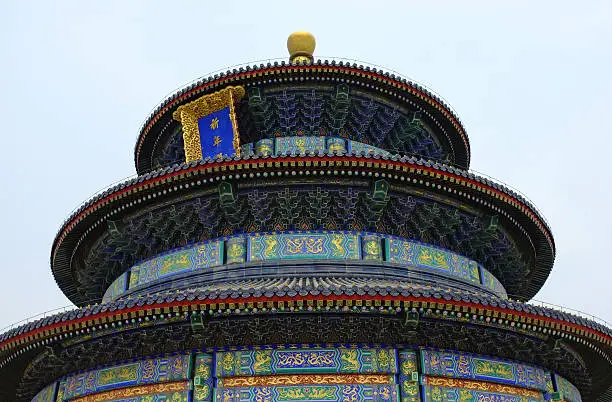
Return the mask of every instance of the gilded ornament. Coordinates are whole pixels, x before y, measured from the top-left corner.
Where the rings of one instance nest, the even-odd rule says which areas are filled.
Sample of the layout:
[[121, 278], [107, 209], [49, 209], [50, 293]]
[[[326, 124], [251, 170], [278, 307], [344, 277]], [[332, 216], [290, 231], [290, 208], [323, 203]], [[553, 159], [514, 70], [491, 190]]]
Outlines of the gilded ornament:
[[116, 367], [100, 370], [98, 376], [98, 386], [107, 385], [117, 383], [121, 383], [131, 381], [136, 381], [138, 378], [138, 372], [140, 365], [139, 363], [135, 363], [129, 365]]
[[320, 401], [328, 400], [331, 401], [336, 400], [336, 390], [334, 387], [318, 386], [305, 386], [303, 387], [283, 387], [277, 388], [278, 398], [279, 401], [313, 400]]
[[171, 402], [187, 402], [187, 395], [184, 393], [174, 392], [176, 393], [173, 393], [170, 399]]
[[426, 248], [419, 249], [419, 253], [417, 259], [418, 263], [425, 265], [432, 265], [433, 256], [430, 250]]
[[[240, 101], [244, 97], [245, 93], [244, 87], [240, 86], [229, 86], [214, 93], [203, 96], [189, 103], [179, 106], [173, 114], [173, 118], [182, 124], [185, 156], [185, 161], [189, 162], [202, 159], [202, 152], [198, 124], [198, 119], [228, 107], [231, 109], [229, 115], [232, 123], [234, 137], [233, 141], [233, 145], [236, 155], [240, 156], [240, 141], [235, 110], [235, 103]], [[219, 120], [211, 122], [211, 129], [216, 129]]]
[[474, 373], [477, 375], [487, 376], [491, 377], [507, 379], [513, 379], [514, 375], [511, 364], [507, 363], [499, 362], [494, 362], [486, 360], [478, 359], [474, 359]]
[[442, 393], [440, 389], [441, 388], [434, 388], [431, 393], [431, 397], [432, 401], [439, 402], [443, 401], [442, 400]]
[[207, 364], [199, 364], [196, 369], [195, 374], [200, 377], [209, 378], [211, 374], [211, 371]]
[[337, 256], [343, 257], [345, 254], [345, 250], [342, 244], [345, 238], [341, 235], [332, 235], [332, 239], [331, 242], [335, 247], [336, 248], [333, 254]]
[[198, 386], [194, 387], [194, 400], [197, 401], [204, 401], [207, 399], [211, 392], [210, 387], [209, 385], [206, 385], [202, 386]]
[[265, 156], [269, 156], [273, 154], [274, 153], [273, 144], [273, 140], [271, 139], [262, 139], [255, 144], [255, 151], [258, 155]]
[[224, 353], [222, 358], [221, 361], [222, 367], [225, 372], [233, 372], [234, 368], [234, 357], [233, 353]]
[[405, 401], [412, 400], [414, 399], [409, 399], [406, 397], [414, 397], [418, 396], [419, 389], [418, 383], [406, 380], [402, 382], [402, 401], [404, 402]]
[[344, 152], [345, 150], [344, 140], [337, 140], [329, 144], [329, 151], [334, 152]]
[[390, 400], [391, 396], [392, 393], [390, 388], [388, 387], [381, 387], [378, 391], [379, 396], [382, 397], [383, 400]]
[[366, 243], [365, 248], [366, 253], [370, 255], [376, 255], [378, 254], [380, 250], [380, 246], [375, 241], [371, 241]]
[[228, 248], [228, 256], [235, 258], [241, 257], [244, 251], [244, 247], [241, 244], [237, 243], [232, 243]]
[[254, 356], [255, 360], [253, 367], [255, 372], [260, 373], [271, 373], [271, 355], [270, 351], [256, 351]]
[[265, 239], [266, 247], [263, 253], [265, 258], [269, 258], [274, 254], [274, 250], [278, 242], [277, 241], [274, 237], [273, 235], [271, 236], [266, 236]]
[[308, 62], [312, 61], [314, 51], [316, 46], [316, 42], [314, 37], [311, 33], [303, 31], [298, 31], [293, 33], [288, 37], [287, 46], [290, 56], [290, 60], [292, 63], [301, 62]]
[[462, 354], [459, 357], [457, 365], [457, 369], [458, 373], [465, 376], [469, 376], [471, 375], [470, 370], [470, 362], [467, 356]]
[[345, 385], [342, 389], [342, 401], [345, 402], [355, 402], [359, 401], [358, 389], [356, 386], [352, 385]]
[[334, 351], [301, 351], [299, 352], [279, 352], [277, 356], [277, 366], [285, 368], [326, 367], [334, 366]]
[[305, 154], [306, 148], [306, 141], [302, 138], [298, 138], [295, 142], [296, 147], [298, 148], [301, 154]]
[[415, 360], [407, 360], [409, 359], [402, 361], [400, 368], [403, 375], [409, 375], [417, 369]]
[[359, 364], [357, 356], [357, 349], [349, 349], [347, 350], [343, 350], [341, 354], [342, 367], [343, 371], [359, 371]]
[[385, 349], [380, 349], [378, 352], [378, 362], [379, 368], [388, 368], [391, 362], [391, 358], [389, 352]]
[[290, 254], [319, 254], [323, 252], [323, 239], [321, 238], [309, 237], [297, 236], [295, 237], [288, 237], [286, 241], [287, 241], [287, 252]]
[[257, 388], [254, 390], [255, 402], [272, 402], [272, 393], [270, 388]]

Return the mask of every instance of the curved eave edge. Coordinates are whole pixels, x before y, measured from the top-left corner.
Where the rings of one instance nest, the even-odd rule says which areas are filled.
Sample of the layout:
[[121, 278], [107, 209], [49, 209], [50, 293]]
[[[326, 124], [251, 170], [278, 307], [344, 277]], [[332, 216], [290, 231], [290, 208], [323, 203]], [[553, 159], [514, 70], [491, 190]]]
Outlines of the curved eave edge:
[[459, 119], [445, 103], [429, 91], [416, 83], [374, 68], [365, 67], [353, 64], [331, 61], [319, 61], [314, 63], [293, 65], [281, 63], [277, 63], [237, 69], [199, 80], [178, 90], [163, 101], [145, 121], [141, 129], [136, 143], [134, 152], [135, 164], [138, 171], [145, 170], [140, 165], [140, 151], [145, 141], [146, 136], [160, 119], [194, 96], [202, 93], [209, 89], [217, 88], [232, 83], [237, 80], [246, 80], [272, 74], [313, 72], [318, 73], [343, 73], [355, 77], [367, 78], [396, 88], [405, 90], [417, 98], [422, 100], [429, 104], [441, 113], [449, 121], [461, 138], [465, 149], [465, 153], [455, 150], [458, 164], [465, 168], [469, 167], [470, 159], [470, 148], [469, 139], [462, 124]]
[[[506, 216], [529, 237], [518, 221], [510, 215], [517, 213], [536, 227], [543, 237], [538, 244], [533, 245], [536, 252], [540, 251], [534, 273], [534, 279], [529, 288], [516, 297], [528, 299], [535, 295], [544, 282], [552, 267], [555, 251], [553, 238], [545, 222], [533, 208], [522, 198], [513, 196], [506, 188], [474, 175], [448, 166], [412, 158], [404, 157], [340, 156], [331, 154], [321, 154], [317, 156], [289, 157], [264, 157], [226, 158], [215, 161], [209, 159], [162, 169], [127, 181], [110, 188], [87, 202], [72, 215], [60, 229], [53, 243], [51, 258], [52, 270], [57, 283], [67, 296], [77, 304], [84, 304], [87, 300], [80, 300], [72, 281], [70, 269], [71, 251], [60, 253], [64, 241], [72, 238], [72, 234], [79, 235], [78, 230], [72, 231], [92, 214], [104, 209], [108, 209], [105, 214], [89, 224], [88, 228], [81, 228], [81, 238], [121, 210], [111, 209], [110, 205], [126, 197], [133, 197], [155, 187], [169, 184], [178, 180], [190, 180], [193, 175], [206, 175], [215, 176], [209, 181], [218, 180], [239, 168], [243, 173], [251, 169], [268, 168], [277, 169], [316, 170], [334, 168], [330, 174], [342, 175], [343, 170], [376, 172], [381, 178], [397, 179], [398, 175], [425, 178], [421, 184], [433, 190], [436, 185], [450, 190], [451, 186], [457, 186], [465, 191], [457, 193], [469, 202], [476, 202]], [[291, 166], [301, 161], [310, 168]], [[67, 265], [68, 269], [59, 269], [58, 265]], [[82, 241], [72, 239], [69, 243]]]
[[[138, 318], [146, 317], [147, 325], [153, 325], [179, 321], [188, 321], [190, 314], [203, 312], [214, 317], [259, 314], [283, 314], [305, 312], [325, 313], [329, 302], [333, 303], [331, 312], [396, 315], [404, 311], [418, 311], [422, 317], [454, 321], [461, 325], [469, 323], [488, 326], [528, 334], [538, 334], [581, 343], [600, 355], [612, 366], [612, 330], [595, 322], [565, 313], [517, 302], [509, 302], [483, 298], [479, 301], [450, 300], [440, 295], [427, 297], [420, 295], [341, 295], [273, 296], [229, 297], [223, 298], [219, 295], [178, 292], [173, 292], [162, 296], [127, 299], [83, 308], [45, 318], [12, 330], [0, 336], [0, 369], [23, 353], [42, 345], [78, 337], [98, 331], [114, 331], [138, 328]], [[246, 307], [251, 303], [255, 305], [260, 307]]]
[[413, 157], [408, 157], [368, 155], [357, 153], [338, 154], [334, 153], [323, 153], [316, 155], [286, 156], [243, 157], [223, 158], [214, 160], [208, 159], [173, 166], [160, 169], [123, 182], [109, 188], [84, 203], [64, 221], [55, 238], [53, 244], [54, 250], [63, 233], [77, 222], [87, 210], [98, 204], [104, 204], [118, 192], [126, 191], [131, 187], [140, 185], [145, 187], [156, 181], [160, 181], [199, 170], [204, 166], [209, 170], [217, 168], [221, 169], [242, 163], [291, 162], [309, 161], [316, 162], [327, 162], [336, 159], [341, 162], [348, 158], [358, 158], [357, 163], [362, 160], [366, 162], [384, 164], [388, 162], [392, 165], [405, 164], [408, 169], [432, 170], [436, 173], [448, 176], [453, 175], [453, 179], [468, 182], [471, 189], [474, 185], [479, 186], [482, 190], [501, 194], [505, 198], [511, 199], [509, 203], [516, 203], [517, 207], [522, 208], [526, 214], [530, 215], [536, 219], [546, 233], [554, 255], [555, 247], [551, 230], [546, 222], [531, 203], [518, 194], [504, 186], [470, 172], [458, 169], [452, 166]]

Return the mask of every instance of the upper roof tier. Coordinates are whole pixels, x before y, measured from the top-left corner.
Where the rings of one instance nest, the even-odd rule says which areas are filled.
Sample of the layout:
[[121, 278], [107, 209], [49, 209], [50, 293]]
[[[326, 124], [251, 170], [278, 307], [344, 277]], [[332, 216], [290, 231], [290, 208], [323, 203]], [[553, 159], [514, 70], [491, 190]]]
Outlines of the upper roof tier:
[[309, 135], [337, 136], [365, 143], [402, 155], [410, 155], [455, 166], [464, 169], [469, 169], [470, 153], [469, 140], [461, 123], [449, 106], [433, 93], [412, 81], [361, 63], [331, 60], [314, 60], [301, 56], [288, 61], [276, 61], [265, 64], [239, 67], [205, 78], [199, 79], [178, 90], [161, 102], [146, 120], [140, 132], [135, 149], [135, 164], [139, 174], [184, 161], [183, 141], [179, 122], [173, 119], [173, 112], [182, 105], [228, 86], [244, 86], [247, 94], [236, 106], [241, 143], [251, 143], [263, 138]]

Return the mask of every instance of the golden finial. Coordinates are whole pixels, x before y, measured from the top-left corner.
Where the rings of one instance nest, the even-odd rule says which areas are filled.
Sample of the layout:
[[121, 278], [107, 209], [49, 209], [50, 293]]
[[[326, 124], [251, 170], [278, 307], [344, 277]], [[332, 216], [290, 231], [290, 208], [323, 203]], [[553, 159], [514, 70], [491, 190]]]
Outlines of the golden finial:
[[313, 59], [313, 54], [315, 49], [316, 43], [314, 36], [311, 33], [303, 31], [297, 31], [290, 35], [287, 41], [287, 46], [290, 56], [290, 63], [305, 62], [311, 62]]

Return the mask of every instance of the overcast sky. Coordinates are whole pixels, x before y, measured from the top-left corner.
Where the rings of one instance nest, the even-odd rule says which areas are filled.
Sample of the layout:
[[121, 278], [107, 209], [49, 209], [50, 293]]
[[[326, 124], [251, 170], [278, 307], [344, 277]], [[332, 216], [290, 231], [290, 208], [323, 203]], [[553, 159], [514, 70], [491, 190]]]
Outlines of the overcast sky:
[[358, 59], [390, 68], [434, 89], [452, 105], [465, 125], [471, 143], [472, 167], [518, 189], [529, 197], [549, 221], [556, 241], [558, 255], [551, 275], [536, 299], [585, 311], [612, 322], [612, 238], [610, 154], [612, 150], [611, 110], [612, 80], [612, 2], [513, 1], [494, 8], [489, 2], [281, 1], [170, 2], [142, 1], [11, 1], [0, 5], [0, 101], [2, 165], [0, 172], [0, 246], [2, 261], [0, 284], [0, 328], [43, 311], [70, 304], [56, 286], [49, 267], [50, 244], [64, 219], [94, 192], [134, 173], [133, 150], [138, 130], [151, 109], [173, 89], [215, 70], [246, 62], [286, 56], [286, 37], [294, 30], [310, 30], [318, 40], [315, 55]]

